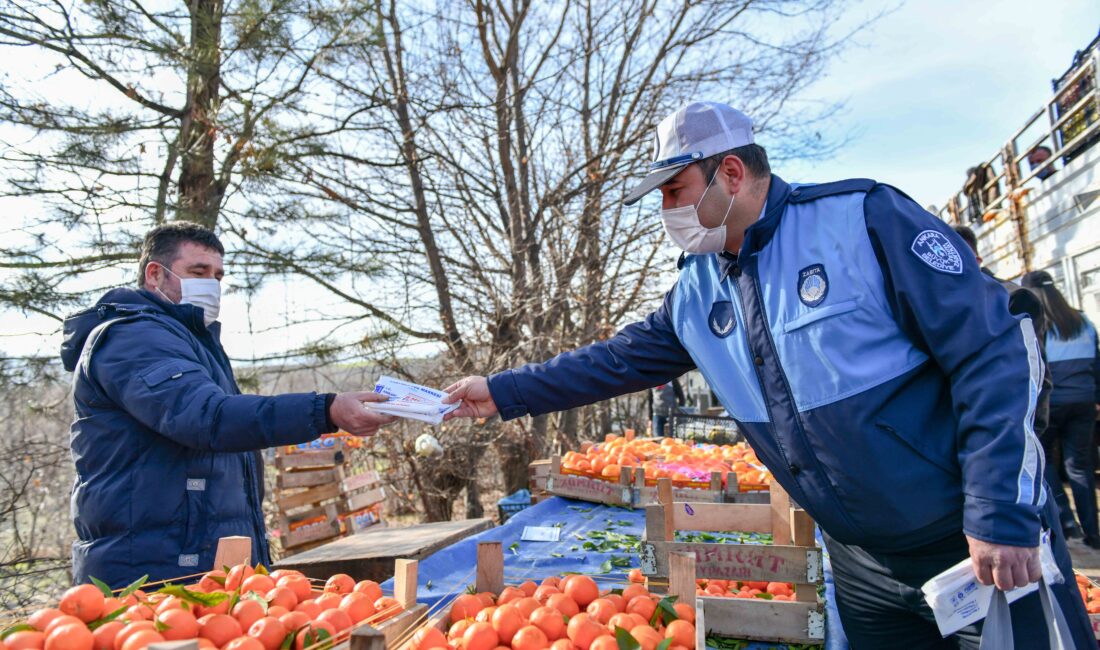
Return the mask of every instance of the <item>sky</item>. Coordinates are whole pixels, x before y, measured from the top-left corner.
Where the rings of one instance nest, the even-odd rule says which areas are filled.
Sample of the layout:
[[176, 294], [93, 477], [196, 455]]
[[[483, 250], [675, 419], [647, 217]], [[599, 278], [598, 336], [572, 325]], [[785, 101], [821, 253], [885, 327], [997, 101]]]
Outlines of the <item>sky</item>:
[[[871, 28], [857, 35], [829, 68], [826, 76], [810, 88], [806, 99], [844, 103], [844, 111], [827, 126], [826, 136], [850, 141], [830, 160], [776, 164], [776, 172], [790, 182], [820, 182], [863, 176], [897, 185], [923, 205], [941, 205], [962, 186], [967, 168], [990, 158], [1052, 94], [1050, 81], [1069, 67], [1075, 51], [1086, 47], [1100, 29], [1100, 0], [996, 1], [910, 0], [878, 20]], [[228, 293], [223, 300], [224, 343], [233, 358], [255, 358], [279, 353], [309, 337], [311, 325], [305, 323], [289, 334], [282, 326], [298, 314], [325, 310], [315, 302], [317, 293], [301, 282], [269, 285], [246, 301], [242, 293]], [[7, 313], [0, 331], [0, 351], [18, 354], [54, 354], [61, 340], [55, 321]], [[863, 16], [888, 3], [870, 0], [852, 15]]]
[[900, 187], [921, 204], [943, 206], [947, 198], [962, 187], [966, 169], [991, 158], [1053, 93], [1049, 82], [1069, 68], [1076, 50], [1084, 49], [1100, 30], [1100, 0], [1053, 0], [1042, 2], [1019, 0], [911, 0], [873, 25], [831, 67], [829, 75], [810, 90], [814, 98], [846, 102], [844, 113], [831, 125], [834, 137], [850, 136], [853, 140], [834, 158], [821, 162], [796, 164], [776, 170], [790, 181], [817, 182], [865, 176]]

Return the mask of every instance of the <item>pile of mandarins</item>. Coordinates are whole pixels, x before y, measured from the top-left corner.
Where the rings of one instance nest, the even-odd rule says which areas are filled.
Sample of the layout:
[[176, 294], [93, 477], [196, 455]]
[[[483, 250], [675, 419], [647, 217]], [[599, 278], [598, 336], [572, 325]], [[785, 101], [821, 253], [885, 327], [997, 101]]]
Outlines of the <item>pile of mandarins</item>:
[[1075, 574], [1076, 581], [1087, 611], [1090, 614], [1100, 614], [1100, 589], [1086, 577], [1080, 574]]
[[[755, 598], [784, 601], [794, 601], [794, 587], [792, 583], [760, 581], [746, 581], [711, 579], [696, 579], [696, 594], [700, 596], [738, 598]], [[640, 569], [634, 568], [628, 573], [628, 579], [631, 583], [642, 584], [646, 581]]]
[[114, 595], [104, 586], [82, 585], [71, 588], [62, 597], [57, 608], [38, 609], [25, 623], [5, 629], [0, 650], [139, 650], [163, 641], [198, 639], [200, 648], [227, 650], [266, 650], [320, 648], [347, 637], [352, 627], [360, 623], [379, 623], [403, 611], [398, 601], [384, 596], [378, 584], [372, 581], [356, 582], [344, 573], [331, 576], [320, 591], [299, 571], [279, 570], [269, 573], [242, 564], [227, 571], [211, 570], [194, 586], [169, 585], [149, 594], [140, 589], [142, 580]]
[[659, 441], [652, 439], [627, 439], [612, 435], [605, 442], [591, 447], [585, 452], [567, 452], [562, 458], [562, 467], [569, 472], [613, 481], [618, 481], [624, 468], [644, 468], [647, 479], [670, 478], [675, 485], [709, 482], [711, 471], [722, 472], [724, 482], [726, 473], [735, 472], [742, 487], [761, 487], [770, 484], [771, 476], [750, 447], [744, 443], [728, 445], [695, 444], [666, 437]]
[[540, 584], [528, 581], [517, 587], [506, 587], [498, 596], [489, 593], [465, 594], [455, 599], [451, 605], [448, 632], [430, 626], [419, 630], [413, 635], [412, 650], [620, 650], [616, 634], [623, 638], [624, 647], [636, 647], [642, 650], [687, 650], [696, 646], [693, 608], [652, 594], [643, 585], [631, 584], [620, 593], [601, 592], [593, 578], [581, 575], [549, 577]]

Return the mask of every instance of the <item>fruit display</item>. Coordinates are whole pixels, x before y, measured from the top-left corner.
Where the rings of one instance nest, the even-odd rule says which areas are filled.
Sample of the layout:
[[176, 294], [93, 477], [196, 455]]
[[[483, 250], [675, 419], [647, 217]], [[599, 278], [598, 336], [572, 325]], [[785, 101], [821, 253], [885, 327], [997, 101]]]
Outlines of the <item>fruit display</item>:
[[562, 472], [618, 482], [624, 468], [644, 469], [647, 485], [653, 485], [658, 478], [670, 478], [677, 487], [709, 486], [711, 472], [721, 472], [724, 484], [726, 473], [735, 472], [741, 489], [756, 489], [766, 487], [771, 482], [771, 475], [758, 459], [754, 451], [745, 443], [730, 445], [695, 444], [671, 438], [655, 439], [629, 439], [610, 435], [606, 441], [588, 448], [585, 452], [568, 452], [561, 457]]
[[1100, 588], [1094, 583], [1086, 577], [1080, 574], [1075, 574], [1075, 578], [1088, 614], [1100, 614]]
[[549, 577], [538, 583], [529, 580], [518, 586], [505, 587], [499, 595], [486, 592], [462, 594], [453, 600], [445, 624], [446, 632], [436, 627], [423, 627], [412, 636], [410, 650], [595, 650], [616, 650], [627, 647], [643, 650], [687, 650], [696, 648], [695, 613], [692, 607], [652, 593], [642, 585], [632, 584], [621, 590], [602, 590], [590, 576], [569, 575], [562, 577]]
[[325, 648], [348, 637], [353, 627], [363, 624], [377, 625], [396, 616], [404, 610], [397, 600], [384, 596], [378, 584], [372, 581], [356, 581], [344, 574], [336, 574], [323, 583], [292, 570], [267, 571], [244, 564], [224, 570], [210, 571], [191, 587], [168, 583], [147, 591], [144, 578], [115, 594], [102, 583], [79, 585], [65, 592], [56, 607], [43, 608], [33, 613], [25, 622], [10, 626], [1, 633], [0, 648], [11, 650], [139, 650], [158, 642], [197, 639], [200, 648], [227, 650], [269, 650]]
[[[794, 584], [783, 582], [753, 581], [723, 580], [716, 579], [696, 579], [696, 594], [700, 596], [732, 598], [756, 598], [765, 600], [794, 601]], [[631, 583], [644, 584], [645, 578], [640, 569], [635, 568], [629, 572], [628, 579]]]

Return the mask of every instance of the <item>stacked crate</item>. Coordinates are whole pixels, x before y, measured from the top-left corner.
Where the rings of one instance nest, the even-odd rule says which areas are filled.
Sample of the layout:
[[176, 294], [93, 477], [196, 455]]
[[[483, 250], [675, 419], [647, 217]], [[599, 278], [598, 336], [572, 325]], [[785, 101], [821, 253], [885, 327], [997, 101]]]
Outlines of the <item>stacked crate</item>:
[[275, 500], [279, 513], [279, 524], [283, 549], [299, 553], [336, 537], [358, 533], [380, 522], [385, 494], [376, 471], [351, 462], [351, 450], [346, 440], [336, 437], [333, 443], [319, 448], [312, 446], [284, 447], [277, 450], [276, 461], [277, 474]]

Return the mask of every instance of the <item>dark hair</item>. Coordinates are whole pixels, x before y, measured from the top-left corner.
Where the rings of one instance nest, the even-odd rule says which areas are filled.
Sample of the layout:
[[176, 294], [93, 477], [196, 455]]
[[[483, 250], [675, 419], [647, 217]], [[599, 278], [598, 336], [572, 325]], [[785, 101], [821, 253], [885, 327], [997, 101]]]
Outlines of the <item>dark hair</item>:
[[154, 261], [169, 267], [178, 258], [180, 245], [185, 242], [191, 242], [215, 251], [224, 256], [224, 247], [214, 232], [198, 224], [187, 221], [176, 221], [155, 228], [148, 232], [143, 241], [139, 263], [138, 287], [144, 286], [145, 271], [150, 261]]
[[1052, 149], [1045, 145], [1041, 145], [1032, 149], [1028, 154], [1029, 156], [1037, 152], [1041, 151], [1045, 151], [1048, 155], [1052, 155], [1053, 153]]
[[976, 255], [978, 248], [976, 235], [970, 227], [963, 225], [953, 226], [954, 231], [968, 244]]
[[1056, 286], [1050, 274], [1044, 271], [1034, 271], [1024, 275], [1021, 281], [1022, 285], [1032, 290], [1038, 295], [1049, 320], [1053, 323], [1055, 336], [1061, 340], [1068, 340], [1078, 335], [1084, 326], [1085, 320], [1081, 313], [1070, 306]]
[[747, 170], [756, 178], [764, 178], [770, 175], [771, 171], [766, 152], [762, 146], [753, 143], [744, 146], [731, 149], [700, 160], [698, 163], [708, 183], [710, 182], [725, 157], [732, 155], [738, 157], [742, 162]]

